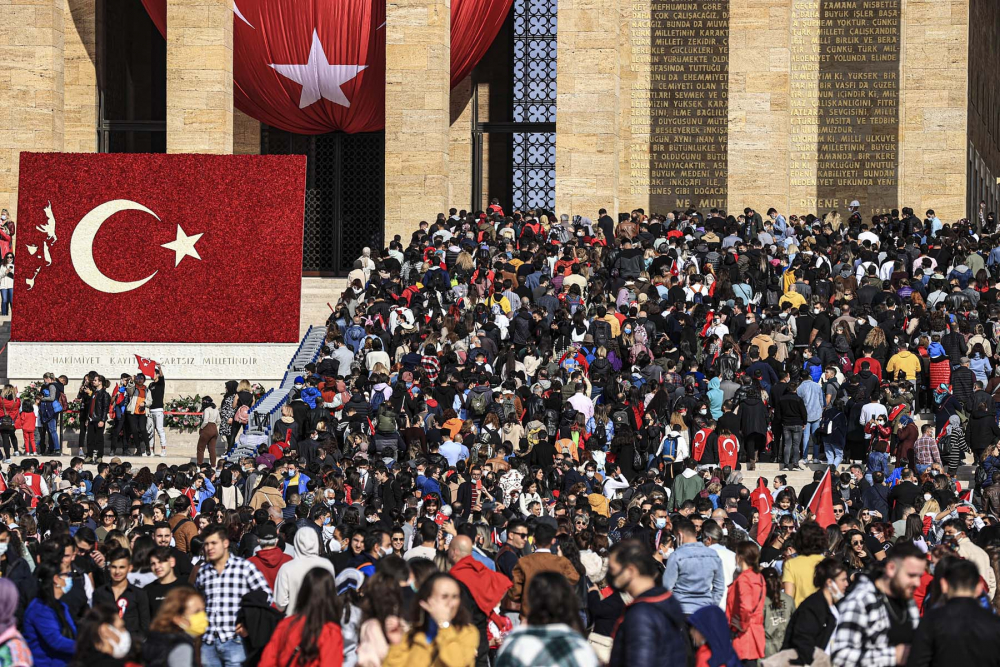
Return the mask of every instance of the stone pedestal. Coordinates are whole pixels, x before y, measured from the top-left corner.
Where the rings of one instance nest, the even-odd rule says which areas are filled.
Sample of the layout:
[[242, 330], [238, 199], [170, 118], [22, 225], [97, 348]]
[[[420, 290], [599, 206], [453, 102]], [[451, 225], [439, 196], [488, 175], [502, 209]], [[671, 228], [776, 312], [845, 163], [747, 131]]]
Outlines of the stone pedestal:
[[557, 128], [556, 143], [556, 211], [584, 215], [596, 220], [600, 207], [615, 212], [618, 208], [620, 129], [618, 101], [622, 92], [619, 53], [620, 3], [628, 0], [560, 0], [558, 12]]
[[387, 243], [396, 233], [407, 239], [419, 220], [433, 221], [437, 213], [447, 211], [449, 205], [450, 101], [450, 0], [388, 0], [386, 7], [385, 181], [385, 238]]
[[167, 36], [167, 152], [172, 153], [204, 153], [233, 154], [233, 13], [231, 0], [167, 0], [167, 17], [169, 28]]
[[17, 201], [19, 154], [22, 150], [45, 151], [63, 150], [64, 132], [63, 95], [64, 89], [64, 0], [0, 0], [0, 89], [3, 101], [0, 105], [0, 208], [7, 208], [13, 218], [17, 220]]

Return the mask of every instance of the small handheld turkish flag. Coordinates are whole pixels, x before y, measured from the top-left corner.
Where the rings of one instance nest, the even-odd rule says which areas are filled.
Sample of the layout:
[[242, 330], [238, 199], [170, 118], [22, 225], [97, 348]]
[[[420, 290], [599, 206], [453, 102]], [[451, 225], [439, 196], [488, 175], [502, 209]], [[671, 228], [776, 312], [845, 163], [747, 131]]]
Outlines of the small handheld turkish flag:
[[772, 525], [772, 517], [771, 513], [773, 505], [773, 501], [765, 479], [761, 476], [758, 481], [758, 486], [753, 492], [751, 496], [751, 505], [758, 510], [757, 537], [757, 541], [761, 546], [765, 546], [765, 541], [770, 533]]
[[829, 467], [825, 473], [813, 495], [807, 507], [815, 517], [817, 523], [824, 528], [836, 523], [833, 508], [832, 483], [830, 473]]
[[147, 377], [152, 378], [158, 365], [157, 362], [145, 357], [141, 357], [140, 355], [135, 355], [140, 372]]

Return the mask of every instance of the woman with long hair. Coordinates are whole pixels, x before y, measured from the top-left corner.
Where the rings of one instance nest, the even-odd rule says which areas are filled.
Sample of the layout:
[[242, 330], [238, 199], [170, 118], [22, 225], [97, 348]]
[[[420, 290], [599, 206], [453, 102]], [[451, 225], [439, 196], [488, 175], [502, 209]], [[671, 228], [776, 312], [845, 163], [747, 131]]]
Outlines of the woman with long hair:
[[743, 541], [738, 544], [736, 550], [736, 563], [739, 572], [728, 589], [726, 611], [730, 626], [733, 632], [733, 647], [740, 659], [744, 661], [755, 661], [764, 657], [765, 647], [764, 615], [765, 611], [766, 584], [759, 567], [759, 547], [751, 541]]
[[225, 393], [219, 405], [219, 436], [225, 438], [227, 442], [227, 451], [233, 447], [238, 433], [239, 424], [234, 421], [235, 414], [238, 406], [239, 397], [237, 393], [237, 389], [239, 385], [236, 380], [230, 380], [225, 383]]
[[35, 568], [35, 574], [38, 580], [38, 597], [30, 601], [25, 612], [24, 625], [24, 635], [32, 654], [36, 665], [47, 667], [64, 667], [73, 656], [76, 649], [77, 628], [69, 609], [62, 599], [72, 588], [74, 581], [70, 573], [62, 570], [59, 563], [43, 562]]
[[197, 590], [188, 586], [180, 586], [171, 590], [162, 601], [150, 626], [150, 630], [143, 645], [143, 664], [147, 667], [164, 667], [168, 665], [196, 665], [195, 642], [207, 631], [208, 623], [204, 598]]
[[[358, 667], [378, 667], [384, 663], [390, 649], [388, 629], [400, 624], [404, 613], [401, 587], [395, 577], [384, 571], [376, 571], [374, 575], [367, 579], [361, 591], [361, 603], [362, 621], [359, 631], [357, 658]], [[351, 548], [355, 545], [358, 534], [351, 538]]]
[[15, 428], [15, 423], [20, 411], [20, 400], [14, 386], [6, 384], [0, 393], [0, 440], [4, 453], [4, 463], [10, 463], [11, 451], [16, 455], [18, 451], [18, 447]]
[[343, 661], [343, 640], [340, 627], [343, 617], [343, 605], [337, 594], [335, 579], [327, 570], [315, 568], [307, 573], [300, 587], [296, 603], [296, 613], [280, 622], [276, 628], [262, 654], [260, 667], [339, 667]]
[[766, 591], [764, 614], [765, 646], [764, 657], [767, 658], [779, 652], [783, 643], [787, 627], [795, 608], [794, 600], [782, 590], [781, 577], [777, 570], [771, 567], [766, 567], [760, 571], [765, 581]]
[[384, 667], [470, 667], [475, 664], [480, 635], [471, 621], [470, 611], [461, 604], [461, 590], [458, 582], [448, 574], [437, 573], [430, 576], [417, 591], [411, 613], [409, 631], [405, 630], [401, 620], [395, 616], [387, 619], [385, 633], [391, 646], [383, 663]]
[[518, 627], [508, 635], [498, 652], [494, 667], [517, 667], [525, 665], [551, 665], [570, 664], [580, 667], [596, 667], [600, 664], [593, 649], [583, 637], [579, 607], [574, 593], [563, 575], [555, 572], [541, 572], [533, 577], [526, 593], [529, 611], [526, 624]]
[[69, 664], [72, 667], [124, 667], [126, 658], [133, 648], [131, 636], [119, 614], [116, 607], [108, 605], [97, 605], [87, 611], [81, 621], [76, 654]]

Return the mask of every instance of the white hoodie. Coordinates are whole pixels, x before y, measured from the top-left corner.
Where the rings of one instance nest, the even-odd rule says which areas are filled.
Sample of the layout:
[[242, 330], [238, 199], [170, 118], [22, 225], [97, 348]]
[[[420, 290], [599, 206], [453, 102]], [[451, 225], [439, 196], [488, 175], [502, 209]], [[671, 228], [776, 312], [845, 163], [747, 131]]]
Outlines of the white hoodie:
[[292, 560], [286, 563], [279, 569], [275, 583], [274, 600], [275, 606], [285, 611], [286, 615], [290, 616], [295, 613], [295, 604], [302, 581], [308, 572], [315, 568], [321, 568], [326, 570], [335, 577], [335, 569], [330, 561], [319, 555], [320, 542], [317, 531], [308, 527], [302, 527], [296, 531], [294, 541], [296, 555]]

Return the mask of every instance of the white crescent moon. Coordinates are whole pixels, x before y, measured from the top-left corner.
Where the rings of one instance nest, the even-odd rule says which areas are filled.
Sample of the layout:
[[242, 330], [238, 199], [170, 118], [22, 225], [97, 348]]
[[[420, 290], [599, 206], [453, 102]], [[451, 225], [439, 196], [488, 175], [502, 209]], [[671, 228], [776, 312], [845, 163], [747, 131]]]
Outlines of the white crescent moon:
[[77, 273], [83, 282], [95, 289], [104, 293], [115, 294], [126, 292], [139, 288], [153, 278], [157, 272], [137, 281], [127, 282], [116, 281], [103, 274], [96, 265], [93, 254], [93, 246], [94, 240], [102, 224], [115, 213], [128, 210], [138, 210], [149, 214], [159, 220], [158, 216], [151, 210], [131, 200], [115, 199], [99, 205], [87, 213], [75, 227], [70, 244], [71, 261]]

